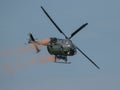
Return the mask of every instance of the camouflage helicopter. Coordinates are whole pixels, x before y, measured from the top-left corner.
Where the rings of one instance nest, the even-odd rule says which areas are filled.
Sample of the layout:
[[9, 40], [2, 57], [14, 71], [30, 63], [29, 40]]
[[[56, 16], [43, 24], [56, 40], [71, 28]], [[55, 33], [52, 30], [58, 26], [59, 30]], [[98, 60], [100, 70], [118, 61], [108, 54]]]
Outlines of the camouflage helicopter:
[[[33, 44], [36, 49], [37, 53], [41, 51], [40, 50], [38, 47], [40, 45], [47, 46], [47, 49], [50, 54], [55, 56], [54, 60], [57, 64], [57, 62], [60, 63], [70, 64], [72, 62], [68, 62], [67, 57], [68, 56], [72, 56], [76, 54], [77, 52], [77, 50], [83, 54], [93, 65], [99, 69], [100, 69], [98, 65], [93, 62], [93, 60], [92, 60], [79, 48], [74, 44], [73, 43], [71, 40], [72, 37], [74, 36], [81, 30], [86, 26], [89, 24], [87, 23], [86, 23], [81, 26], [75, 31], [74, 31], [69, 38], [58, 26], [53, 20], [43, 7], [41, 5], [41, 8], [45, 14], [49, 19], [52, 23], [57, 29], [60, 33], [64, 35], [65, 39], [61, 39], [54, 37], [38, 41], [35, 40], [32, 34], [33, 33], [29, 33], [29, 36], [30, 38], [28, 42], [29, 44]], [[61, 59], [65, 61], [63, 62], [59, 62], [57, 61]]]

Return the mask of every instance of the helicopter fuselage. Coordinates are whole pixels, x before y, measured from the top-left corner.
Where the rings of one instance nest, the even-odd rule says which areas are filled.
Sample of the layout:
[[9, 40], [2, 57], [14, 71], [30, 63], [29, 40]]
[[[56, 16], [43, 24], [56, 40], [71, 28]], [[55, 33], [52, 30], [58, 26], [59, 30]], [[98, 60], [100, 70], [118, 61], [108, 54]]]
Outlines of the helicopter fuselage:
[[73, 44], [71, 40], [67, 39], [61, 39], [55, 38], [51, 38], [51, 40], [49, 44], [47, 46], [48, 52], [52, 55], [54, 55], [59, 56], [57, 55], [64, 56], [72, 56], [76, 54], [77, 52], [75, 45]]

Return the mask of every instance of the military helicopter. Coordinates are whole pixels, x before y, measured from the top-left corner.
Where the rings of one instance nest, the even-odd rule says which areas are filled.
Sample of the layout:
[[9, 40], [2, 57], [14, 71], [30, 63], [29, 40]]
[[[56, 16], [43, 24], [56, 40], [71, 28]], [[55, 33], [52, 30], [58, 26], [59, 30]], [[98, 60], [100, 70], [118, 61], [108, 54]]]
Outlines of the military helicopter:
[[[29, 44], [33, 44], [36, 49], [37, 53], [41, 51], [40, 50], [38, 47], [39, 45], [43, 45], [47, 46], [47, 49], [50, 54], [55, 56], [54, 60], [57, 64], [57, 62], [60, 63], [70, 64], [72, 62], [68, 62], [67, 57], [68, 56], [72, 56], [76, 54], [77, 52], [77, 50], [83, 54], [93, 65], [99, 69], [100, 69], [98, 65], [93, 62], [83, 51], [74, 44], [73, 43], [71, 40], [72, 37], [74, 36], [81, 30], [86, 26], [89, 24], [87, 23], [86, 23], [81, 26], [71, 34], [71, 36], [69, 37], [63, 32], [53, 20], [43, 7], [41, 5], [41, 8], [42, 10], [52, 23], [57, 29], [60, 33], [64, 35], [65, 39], [61, 39], [54, 37], [44, 40], [40, 41], [36, 41], [33, 36], [32, 33], [29, 33], [29, 36], [30, 38], [28, 42]], [[57, 61], [61, 59], [65, 61], [63, 62], [59, 62]]]

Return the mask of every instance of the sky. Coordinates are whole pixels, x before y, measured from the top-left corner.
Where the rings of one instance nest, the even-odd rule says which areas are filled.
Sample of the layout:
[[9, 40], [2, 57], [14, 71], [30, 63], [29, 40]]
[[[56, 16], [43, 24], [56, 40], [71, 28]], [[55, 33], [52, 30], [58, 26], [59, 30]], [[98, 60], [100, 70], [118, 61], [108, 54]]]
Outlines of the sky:
[[[0, 90], [60, 90], [116, 90], [120, 90], [120, 84], [119, 86], [120, 80], [120, 41], [119, 43], [120, 35], [120, 9], [119, 0], [0, 0]], [[47, 52], [47, 48], [42, 46], [40, 47], [41, 51], [38, 55], [34, 48], [29, 45], [24, 44], [27, 43], [29, 38], [27, 33], [32, 32], [34, 37], [40, 40], [47, 38], [53, 37], [64, 38], [64, 36], [57, 31], [57, 30], [45, 15], [39, 6], [43, 6], [53, 19], [63, 31], [68, 36], [83, 24], [88, 22], [88, 25], [82, 30], [72, 38], [72, 41], [92, 59], [100, 68], [100, 71], [86, 59], [82, 54], [78, 52], [74, 57], [68, 57], [69, 61], [73, 63], [68, 65], [64, 64], [59, 64], [52, 62], [39, 63], [43, 59], [48, 57], [51, 55]]]

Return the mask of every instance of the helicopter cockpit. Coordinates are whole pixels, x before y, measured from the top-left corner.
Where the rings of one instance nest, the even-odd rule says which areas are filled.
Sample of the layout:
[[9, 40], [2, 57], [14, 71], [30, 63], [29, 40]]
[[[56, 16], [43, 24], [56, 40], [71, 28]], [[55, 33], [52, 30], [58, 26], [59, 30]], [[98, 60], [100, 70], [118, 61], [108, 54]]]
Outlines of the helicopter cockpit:
[[49, 50], [50, 54], [59, 55], [71, 56], [75, 55], [77, 51], [76, 50], [76, 49], [71, 40], [65, 39], [63, 39], [51, 38], [51, 42], [47, 45], [48, 49], [48, 52]]

